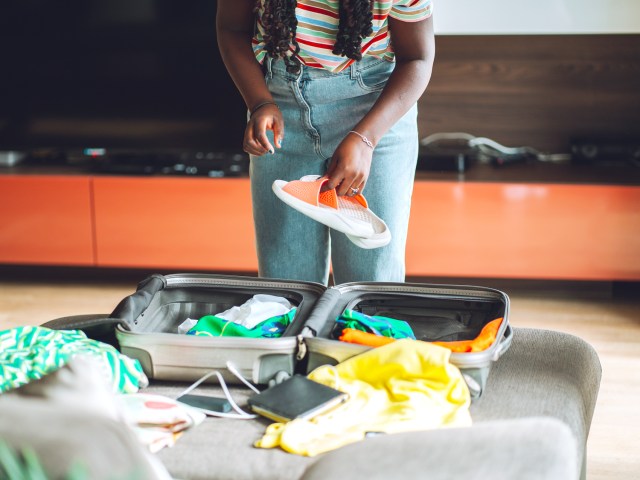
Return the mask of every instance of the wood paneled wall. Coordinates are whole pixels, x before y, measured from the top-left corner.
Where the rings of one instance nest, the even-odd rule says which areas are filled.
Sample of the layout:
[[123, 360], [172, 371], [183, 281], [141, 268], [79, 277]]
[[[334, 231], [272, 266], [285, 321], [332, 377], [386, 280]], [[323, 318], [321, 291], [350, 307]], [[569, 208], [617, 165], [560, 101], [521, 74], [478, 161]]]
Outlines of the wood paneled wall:
[[490, 138], [508, 146], [531, 146], [544, 152], [569, 152], [570, 138], [583, 135], [622, 136], [640, 139], [640, 35], [485, 35], [479, 36], [438, 36], [436, 40], [436, 59], [431, 83], [419, 104], [419, 125], [421, 136], [442, 132], [463, 132]]

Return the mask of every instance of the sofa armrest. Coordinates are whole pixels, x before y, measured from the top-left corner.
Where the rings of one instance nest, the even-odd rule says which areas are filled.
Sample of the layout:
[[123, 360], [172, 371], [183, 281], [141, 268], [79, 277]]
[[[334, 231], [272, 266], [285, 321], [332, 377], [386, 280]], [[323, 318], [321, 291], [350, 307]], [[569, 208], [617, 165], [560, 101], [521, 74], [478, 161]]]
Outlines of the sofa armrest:
[[490, 422], [468, 428], [454, 428], [435, 431], [415, 432], [376, 436], [344, 447], [327, 454], [308, 467], [301, 480], [322, 480], [330, 478], [347, 478], [351, 480], [385, 480], [391, 478], [427, 478], [431, 480], [470, 479], [517, 480], [566, 480], [578, 477], [575, 459], [576, 441], [570, 429], [562, 422], [553, 418], [525, 418], [520, 419]]

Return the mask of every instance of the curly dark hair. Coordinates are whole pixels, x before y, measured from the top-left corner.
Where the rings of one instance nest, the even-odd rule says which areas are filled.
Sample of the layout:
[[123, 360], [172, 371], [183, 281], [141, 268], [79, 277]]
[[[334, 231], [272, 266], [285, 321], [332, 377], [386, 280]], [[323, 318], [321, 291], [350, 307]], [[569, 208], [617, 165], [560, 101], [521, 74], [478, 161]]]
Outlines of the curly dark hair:
[[[294, 47], [294, 55], [299, 52], [300, 48], [295, 38], [297, 25], [297, 19], [295, 15], [296, 0], [256, 0], [255, 11], [256, 13], [264, 1], [264, 12], [261, 20], [264, 30], [265, 49], [269, 56], [284, 58], [288, 68], [297, 69], [297, 61], [288, 54], [290, 44]], [[339, 29], [333, 50], [334, 54], [343, 56], [359, 61], [362, 57], [361, 48], [362, 40], [372, 33], [373, 8], [374, 0], [341, 0], [339, 10]]]

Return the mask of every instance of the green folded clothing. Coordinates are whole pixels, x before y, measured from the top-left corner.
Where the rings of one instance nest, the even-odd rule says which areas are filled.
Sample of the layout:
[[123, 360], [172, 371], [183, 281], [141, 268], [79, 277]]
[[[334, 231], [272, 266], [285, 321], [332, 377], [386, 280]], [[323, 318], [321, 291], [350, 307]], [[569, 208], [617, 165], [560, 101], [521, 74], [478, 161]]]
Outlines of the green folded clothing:
[[381, 316], [372, 316], [348, 309], [345, 309], [343, 313], [336, 320], [336, 325], [333, 334], [335, 338], [339, 337], [343, 329], [348, 328], [362, 331], [386, 337], [398, 339], [406, 338], [415, 340], [415, 336], [409, 324], [405, 321]]
[[223, 319], [214, 315], [206, 315], [199, 319], [195, 326], [188, 331], [186, 335], [207, 336], [217, 337], [226, 336], [230, 336], [256, 338], [276, 338], [281, 337], [294, 318], [297, 309], [293, 308], [286, 314], [269, 318], [259, 323], [254, 328], [248, 328], [240, 324]]

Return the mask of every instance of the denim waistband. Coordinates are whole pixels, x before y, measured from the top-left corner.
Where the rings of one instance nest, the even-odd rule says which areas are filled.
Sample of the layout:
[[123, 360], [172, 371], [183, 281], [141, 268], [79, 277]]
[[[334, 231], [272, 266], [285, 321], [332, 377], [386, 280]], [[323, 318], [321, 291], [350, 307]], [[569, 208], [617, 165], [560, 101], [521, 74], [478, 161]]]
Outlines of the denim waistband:
[[342, 76], [348, 76], [352, 78], [356, 78], [357, 72], [361, 72], [382, 64], [386, 64], [390, 61], [378, 57], [370, 56], [365, 56], [359, 61], [353, 62], [350, 66], [339, 72], [332, 72], [326, 69], [311, 67], [301, 64], [298, 73], [287, 72], [285, 61], [279, 58], [275, 59], [268, 56], [264, 59], [263, 66], [266, 75], [270, 76], [275, 75], [283, 77], [292, 80], [310, 80], [330, 77], [334, 78]]

